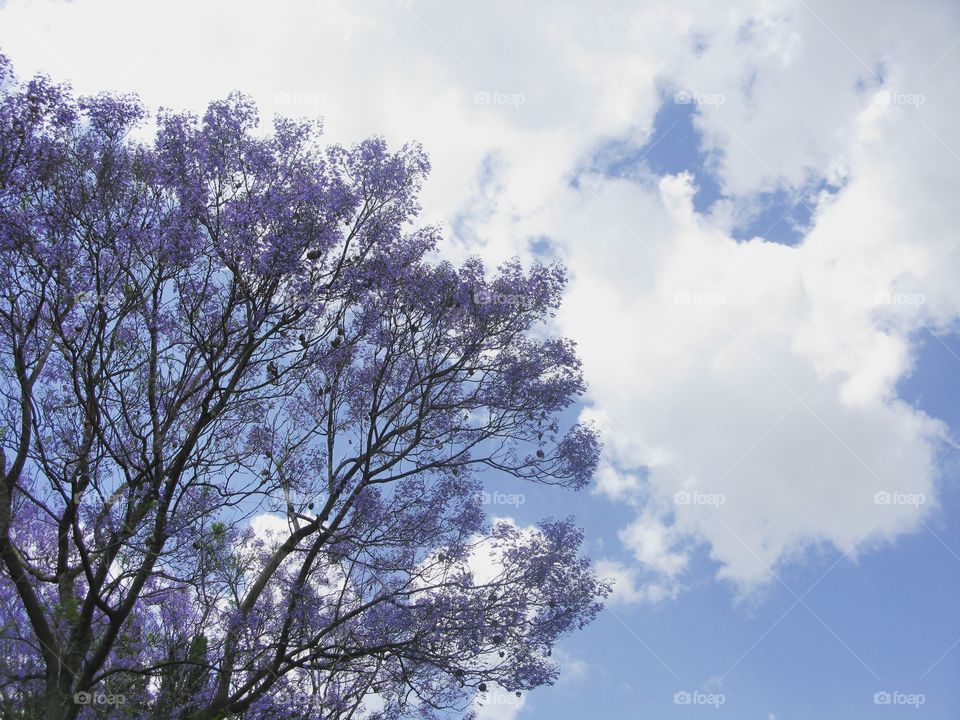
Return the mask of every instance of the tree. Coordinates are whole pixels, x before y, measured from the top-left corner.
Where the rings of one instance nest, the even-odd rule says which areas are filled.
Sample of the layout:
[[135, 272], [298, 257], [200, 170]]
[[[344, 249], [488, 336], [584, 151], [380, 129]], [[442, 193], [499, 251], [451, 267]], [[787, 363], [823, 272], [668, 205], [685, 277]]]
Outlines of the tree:
[[435, 258], [438, 230], [413, 227], [428, 159], [416, 145], [391, 153], [377, 137], [350, 148], [320, 146], [318, 125], [281, 119], [263, 133], [253, 103], [239, 95], [210, 105], [203, 118], [161, 111], [152, 144], [134, 139], [146, 114], [135, 97], [80, 97], [42, 77], [21, 84], [4, 58], [0, 62], [0, 353], [5, 370], [0, 381], [0, 601], [2, 708], [5, 717], [269, 718], [434, 717], [499, 684], [513, 693], [552, 682], [558, 670], [548, 657], [556, 638], [591, 621], [608, 589], [579, 554], [582, 536], [570, 520], [546, 520], [533, 529], [486, 520], [481, 503], [481, 470], [578, 489], [588, 484], [598, 460], [599, 442], [592, 428], [575, 423], [562, 432], [559, 415], [585, 388], [573, 344], [543, 330], [561, 300], [565, 272], [558, 266], [506, 264], [489, 276], [478, 259], [457, 267]]

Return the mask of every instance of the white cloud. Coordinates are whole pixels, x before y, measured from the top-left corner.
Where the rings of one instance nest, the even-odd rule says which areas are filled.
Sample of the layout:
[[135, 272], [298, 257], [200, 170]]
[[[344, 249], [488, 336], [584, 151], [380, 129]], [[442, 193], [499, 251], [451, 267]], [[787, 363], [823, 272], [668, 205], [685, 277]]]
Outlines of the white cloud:
[[594, 567], [599, 576], [609, 579], [613, 582], [613, 590], [606, 603], [618, 605], [640, 603], [656, 604], [666, 599], [675, 597], [679, 589], [677, 583], [670, 580], [661, 578], [644, 581], [641, 577], [642, 573], [637, 565], [629, 565], [615, 560], [605, 559], [596, 560]]
[[278, 515], [267, 513], [261, 513], [250, 519], [250, 525], [257, 539], [269, 542], [273, 542], [286, 539], [290, 533], [290, 526], [287, 519]]
[[[459, 222], [446, 251], [454, 256], [477, 250], [493, 262], [526, 249], [529, 238], [549, 235], [575, 275], [558, 327], [578, 339], [592, 389], [590, 415], [602, 422], [608, 453], [597, 492], [638, 506], [638, 517], [620, 535], [644, 573], [609, 560], [625, 581], [620, 599], [649, 600], [648, 571], [675, 583], [693, 545], [705, 542], [722, 575], [748, 589], [769, 579], [769, 570], [813, 544], [827, 543], [852, 554], [912, 530], [936, 504], [935, 459], [944, 427], [896, 398], [896, 385], [913, 367], [911, 334], [924, 327], [945, 328], [960, 315], [955, 199], [960, 191], [960, 133], [955, 129], [958, 13], [950, 3], [930, 4], [922, 14], [909, 5], [811, 2], [675, 3], [490, 3], [472, 10], [436, 2], [302, 3], [279, 9], [234, 2], [142, 4], [134, 17], [125, 2], [10, 3], [0, 11], [0, 43], [23, 75], [42, 68], [88, 92], [109, 88], [139, 90], [148, 104], [200, 108], [209, 99], [240, 87], [252, 93], [265, 110], [324, 115], [331, 138], [349, 140], [380, 132], [393, 143], [420, 138], [432, 155], [434, 172], [423, 197], [428, 221]], [[583, 174], [573, 186], [570, 177], [604, 141], [615, 139], [640, 145], [648, 138], [662, 88], [723, 98], [700, 106], [696, 122], [713, 154], [720, 184], [733, 198], [703, 218], [691, 207], [692, 179], [680, 174], [653, 184]], [[756, 192], [778, 189], [816, 206], [807, 235], [798, 247], [731, 240], [730, 223], [756, 209]], [[808, 183], [823, 177], [844, 188], [834, 197], [808, 198]], [[924, 497], [925, 503], [874, 503], [877, 491]]]
[[562, 646], [558, 646], [554, 654], [554, 660], [560, 667], [560, 673], [556, 684], [573, 684], [585, 680], [591, 670], [591, 666], [585, 661], [565, 650]]
[[604, 464], [599, 469], [596, 476], [596, 483], [594, 487], [594, 492], [609, 497], [610, 499], [631, 502], [641, 492], [642, 480], [637, 472], [625, 472], [608, 464]]
[[[630, 262], [614, 270], [606, 252], [579, 251], [571, 241], [564, 244], [576, 276], [561, 322], [579, 341], [614, 463], [621, 468], [648, 466], [650, 506], [672, 518], [671, 533], [708, 541], [723, 575], [748, 584], [769, 580], [768, 568], [809, 543], [827, 541], [849, 552], [864, 534], [867, 541], [890, 537], [916, 527], [936, 495], [931, 471], [940, 425], [895, 399], [894, 384], [911, 366], [906, 332], [881, 325], [874, 297], [880, 288], [888, 290], [903, 261], [893, 238], [888, 241], [891, 266], [872, 254], [869, 268], [818, 238], [820, 224], [804, 245], [793, 248], [755, 241], [742, 243], [690, 221], [689, 193], [678, 192], [677, 182], [664, 182], [658, 207], [638, 189], [647, 223], [655, 226], [675, 217], [675, 233], [653, 235], [649, 254], [654, 271], [643, 269], [630, 278]], [[639, 560], [670, 573], [678, 566], [665, 560], [662, 535], [649, 534], [647, 511], [620, 536]], [[608, 217], [636, 212], [624, 188], [607, 183], [596, 191]], [[928, 498], [926, 506], [875, 506], [874, 492], [894, 489]], [[630, 236], [597, 213], [594, 228], [602, 238]], [[600, 489], [619, 496], [632, 488], [606, 479]], [[700, 502], [674, 503], [678, 492], [704, 496]], [[844, 197], [828, 212], [839, 212]]]
[[678, 541], [675, 529], [664, 524], [659, 517], [648, 511], [640, 515], [628, 526], [620, 531], [619, 536], [624, 545], [631, 550], [637, 561], [644, 566], [670, 578], [675, 576], [687, 566], [688, 558], [684, 553], [674, 551]]
[[498, 686], [493, 686], [485, 693], [478, 695], [471, 705], [471, 709], [476, 711], [477, 720], [514, 720], [523, 709], [526, 703], [525, 695], [517, 698], [514, 693], [504, 690]]

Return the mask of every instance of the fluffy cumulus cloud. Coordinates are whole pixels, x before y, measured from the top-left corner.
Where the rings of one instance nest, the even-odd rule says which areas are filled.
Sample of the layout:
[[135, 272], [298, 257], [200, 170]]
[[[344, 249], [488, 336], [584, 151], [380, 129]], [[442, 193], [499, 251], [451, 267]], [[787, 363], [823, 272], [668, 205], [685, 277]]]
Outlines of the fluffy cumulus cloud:
[[476, 714], [477, 720], [512, 720], [517, 717], [522, 710], [526, 702], [526, 697], [517, 698], [514, 694], [497, 686], [491, 688], [489, 692], [477, 696], [470, 707]]
[[[912, 370], [912, 334], [921, 329], [942, 330], [956, 319], [958, 295], [946, 279], [957, 272], [955, 223], [949, 207], [958, 189], [957, 133], [948, 119], [958, 103], [949, 79], [957, 64], [948, 55], [958, 29], [957, 17], [915, 17], [900, 9], [884, 8], [879, 28], [868, 33], [853, 17], [831, 16], [801, 3], [788, 13], [739, 25], [738, 37], [748, 36], [740, 70], [718, 77], [733, 27], [705, 33], [706, 54], [719, 53], [700, 76], [691, 68], [680, 83], [705, 97], [724, 97], [725, 103], [703, 107], [696, 122], [720, 151], [719, 179], [732, 201], [779, 187], [811, 207], [811, 225], [793, 248], [756, 239], [736, 243], [721, 212], [705, 218], [694, 211], [691, 178], [671, 175], [646, 190], [596, 177], [566, 202], [556, 231], [576, 277], [561, 324], [582, 342], [598, 417], [608, 430], [612, 468], [599, 487], [614, 499], [635, 491], [645, 498], [643, 514], [620, 536], [641, 565], [671, 575], [670, 553], [704, 540], [722, 575], [749, 587], [770, 580], [772, 570], [810, 545], [828, 543], [851, 555], [917, 527], [936, 504], [936, 457], [948, 441], [945, 426], [897, 398], [896, 383]], [[818, 175], [842, 189], [811, 198], [803, 192]], [[655, 511], [671, 531], [650, 535], [650, 513]], [[576, 240], [586, 226], [591, 237], [588, 248]], [[632, 480], [640, 467], [647, 469], [645, 485]], [[752, 35], [768, 26], [762, 44]]]
[[[763, 0], [730, 6], [707, 2], [487, 3], [469, 8], [437, 1], [289, 3], [275, 9], [235, 2], [143, 4], [133, 18], [126, 3], [85, 1], [68, 4], [9, 2], [0, 15], [0, 44], [23, 74], [43, 69], [83, 90], [136, 89], [149, 105], [200, 108], [206, 100], [238, 87], [252, 93], [266, 112], [324, 116], [330, 137], [346, 141], [379, 132], [395, 143], [419, 138], [431, 153], [435, 170], [423, 196], [426, 219], [447, 224], [447, 255], [480, 254], [492, 262], [547, 251], [568, 263], [574, 278], [557, 328], [578, 340], [592, 390], [585, 412], [604, 426], [607, 448], [598, 494], [636, 508], [636, 518], [619, 532], [624, 552], [599, 564], [618, 582], [619, 601], [656, 601], [677, 592], [695, 547], [706, 547], [720, 574], [746, 590], [769, 581], [773, 570], [813, 546], [832, 546], [853, 556], [918, 528], [937, 501], [937, 458], [948, 442], [948, 428], [897, 397], [897, 384], [912, 371], [918, 330], [946, 331], [960, 314], [955, 200], [960, 190], [960, 133], [956, 128], [960, 19], [955, 4], [851, 3]], [[658, 110], [676, 101], [690, 105], [702, 155], [701, 174], [656, 174], [643, 163]], [[804, 211], [797, 242], [790, 246], [737, 234], [771, 196]], [[610, 144], [637, 150], [631, 173], [606, 174], [596, 158]], [[722, 196], [707, 209], [694, 203], [704, 167]], [[489, 717], [511, 717], [517, 708], [501, 708]], [[669, 128], [655, 141], [670, 144]]]
[[[749, 583], [768, 579], [769, 568], [807, 543], [825, 540], [849, 552], [861, 543], [892, 536], [916, 526], [927, 506], [875, 503], [875, 493], [886, 491], [935, 498], [932, 467], [941, 425], [895, 398], [894, 383], [909, 369], [910, 349], [904, 318], [888, 317], [888, 306], [877, 304], [876, 296], [892, 293], [901, 262], [885, 267], [882, 257], [857, 258], [818, 229], [796, 249], [759, 240], [741, 243], [697, 223], [690, 205], [690, 187], [682, 178], [661, 182], [661, 209], [643, 208], [641, 214], [673, 216], [674, 232], [633, 239], [649, 251], [650, 267], [634, 273], [629, 262], [617, 272], [614, 250], [569, 255], [577, 274], [562, 321], [580, 342], [615, 466], [601, 474], [600, 488], [615, 498], [637, 491], [647, 496], [645, 513], [620, 536], [642, 564], [670, 575], [679, 566], [663, 545], [688, 534], [708, 541], [724, 575]], [[606, 213], [635, 212], [610, 186], [597, 189]], [[671, 518], [671, 532], [651, 533], [650, 507]], [[623, 469], [648, 468], [645, 485]], [[900, 255], [892, 239], [889, 255]]]

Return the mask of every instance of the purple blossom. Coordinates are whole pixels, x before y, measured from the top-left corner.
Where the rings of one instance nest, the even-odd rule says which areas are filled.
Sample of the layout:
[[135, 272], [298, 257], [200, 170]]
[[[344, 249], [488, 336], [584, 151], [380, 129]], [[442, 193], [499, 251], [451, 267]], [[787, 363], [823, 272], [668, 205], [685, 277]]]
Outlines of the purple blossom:
[[[546, 522], [533, 529], [488, 524], [478, 499], [484, 471], [580, 489], [589, 482], [598, 460], [599, 438], [590, 426], [561, 429], [559, 416], [585, 388], [573, 343], [544, 336], [543, 326], [560, 304], [565, 281], [563, 267], [509, 262], [490, 274], [475, 258], [459, 267], [429, 259], [439, 240], [437, 228], [414, 228], [429, 162], [417, 144], [392, 151], [381, 137], [347, 147], [321, 145], [321, 125], [282, 119], [264, 133], [253, 102], [239, 94], [211, 104], [203, 117], [163, 110], [153, 142], [138, 143], [132, 132], [147, 114], [134, 96], [79, 98], [42, 77], [20, 84], [0, 55], [0, 353], [7, 371], [0, 376], [0, 677], [21, 687], [13, 713], [42, 711], [51, 720], [96, 716], [95, 708], [73, 703], [74, 692], [122, 694], [118, 718], [346, 717], [362, 706], [375, 718], [440, 717], [438, 709], [464, 709], [477, 689], [495, 683], [516, 692], [551, 683], [558, 673], [549, 652], [559, 637], [591, 621], [608, 590], [579, 554], [584, 538], [570, 520]], [[494, 577], [476, 575], [476, 560], [485, 552], [496, 558]]]

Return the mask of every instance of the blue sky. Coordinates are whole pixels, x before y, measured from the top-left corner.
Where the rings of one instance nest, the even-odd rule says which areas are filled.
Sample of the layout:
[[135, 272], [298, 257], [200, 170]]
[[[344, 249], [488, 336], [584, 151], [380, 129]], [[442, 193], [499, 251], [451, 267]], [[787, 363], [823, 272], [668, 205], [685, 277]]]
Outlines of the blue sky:
[[920, 13], [904, 3], [744, 1], [734, 3], [604, 0], [455, 7], [437, 0], [292, 2], [270, 7], [240, 2], [122, 3], [118, 0], [10, 1], [0, 4], [0, 45], [22, 75], [43, 70], [85, 92], [135, 90], [148, 105], [195, 109], [236, 88], [251, 94], [263, 112], [322, 117], [330, 140], [348, 142], [379, 133], [394, 145], [418, 139], [432, 156], [433, 173], [423, 192], [424, 220], [445, 228], [444, 256], [457, 260], [476, 253], [492, 266], [510, 257], [560, 259], [572, 273], [567, 300], [552, 329], [577, 340], [591, 391], [568, 416], [594, 420], [604, 433], [605, 455], [594, 487], [577, 494], [487, 477], [488, 492], [522, 496], [522, 504], [490, 503], [490, 512], [522, 523], [573, 514], [586, 530], [589, 555], [618, 585], [604, 614], [554, 653], [566, 666], [558, 683], [521, 699], [493, 694], [479, 712], [482, 720], [750, 718], [769, 720], [917, 718], [949, 720], [960, 716], [960, 616], [955, 595], [960, 581], [960, 455], [954, 450], [960, 427], [960, 253], [955, 206], [960, 187], [960, 91], [960, 10], [951, 2], [930, 2]]
[[[680, 718], [699, 712], [715, 718], [833, 718], [914, 717], [953, 718], [959, 714], [960, 616], [956, 611], [956, 588], [960, 586], [960, 529], [952, 520], [960, 509], [960, 492], [955, 481], [958, 463], [952, 447], [944, 447], [939, 458], [941, 505], [918, 532], [857, 561], [834, 548], [820, 548], [799, 562], [777, 570], [775, 579], [752, 597], [736, 598], [729, 587], [709, 580], [716, 567], [702, 547], [695, 554], [689, 587], [676, 599], [654, 607], [610, 606], [595, 626], [565, 644], [586, 666], [549, 693], [535, 693], [523, 718], [591, 717], [600, 703], [603, 717]], [[698, 191], [693, 195], [693, 209], [706, 215], [723, 194], [696, 123], [697, 107], [664, 95], [648, 139], [640, 146], [613, 140], [600, 147], [583, 171], [650, 184], [667, 175], [690, 172]], [[960, 337], [949, 328], [935, 333], [926, 328], [916, 333], [914, 367], [896, 387], [900, 399], [942, 421], [954, 432], [960, 425]], [[833, 194], [842, 190], [823, 179], [791, 191], [782, 187], [745, 200], [758, 209], [730, 232], [738, 242], [752, 238], [792, 246], [802, 242], [814, 211], [807, 198], [821, 190]], [[569, 497], [550, 488], [523, 490], [523, 504], [508, 511], [516, 520], [533, 524], [546, 509], [559, 515], [574, 512], [585, 527], [596, 555], [618, 542], [616, 530], [629, 522], [630, 512], [586, 496], [571, 509]], [[702, 693], [707, 704], [700, 708], [677, 705], [675, 692]], [[877, 706], [874, 695], [901, 693], [902, 707]], [[491, 492], [517, 493], [517, 487], [490, 479]], [[551, 257], [549, 245], [539, 245], [538, 256]]]
[[[689, 717], [853, 720], [881, 717], [956, 718], [960, 712], [957, 678], [960, 673], [960, 618], [956, 610], [956, 589], [960, 584], [960, 532], [954, 519], [960, 509], [955, 457], [948, 455], [943, 462], [941, 507], [925, 529], [854, 562], [834, 549], [824, 550], [778, 572], [779, 579], [753, 597], [738, 601], [729, 587], [709, 579], [716, 567], [701, 550], [690, 573], [695, 579], [677, 599], [654, 606], [611, 606], [590, 629], [570, 639], [564, 646], [587, 666], [549, 691], [535, 693], [521, 717], [546, 718], [606, 717], [615, 718], [684, 718]], [[935, 401], [920, 406], [940, 417], [957, 419], [957, 358], [960, 340], [944, 338], [949, 350], [938, 344], [927, 345], [918, 362], [918, 374], [905, 383], [904, 396], [930, 392]], [[631, 514], [584, 496], [573, 511], [586, 528], [595, 554], [618, 542], [616, 529], [628, 523]], [[571, 512], [570, 499], [558, 491], [526, 491], [526, 502], [510, 515], [532, 523], [548, 507], [558, 514]], [[874, 706], [875, 692], [923, 693], [925, 703], [918, 709]], [[674, 692], [724, 693], [724, 705], [697, 708], [674, 705]]]
[[[811, 553], [804, 561], [776, 571], [776, 579], [754, 597], [734, 600], [728, 588], [709, 581], [713, 565], [704, 552], [697, 553], [691, 575], [698, 578], [678, 599], [655, 608], [611, 607], [593, 629], [568, 643], [591, 669], [550, 693], [538, 694], [529, 711], [529, 717], [590, 717], [600, 701], [605, 717], [689, 717], [698, 710], [716, 718], [832, 718], [913, 717], [954, 718], [960, 713], [960, 650], [960, 616], [956, 611], [956, 588], [960, 586], [960, 529], [954, 521], [960, 508], [955, 450], [947, 446], [939, 457], [941, 506], [919, 532], [856, 562], [834, 548]], [[692, 206], [705, 215], [722, 194], [696, 124], [697, 107], [666, 96], [656, 113], [650, 138], [638, 148], [614, 141], [599, 149], [589, 170], [613, 177], [630, 177], [649, 182], [665, 175], [690, 172], [697, 187]], [[914, 337], [916, 354], [913, 370], [901, 380], [896, 391], [905, 402], [945, 422], [954, 433], [960, 426], [960, 337], [951, 329], [935, 332], [925, 328]], [[791, 246], [802, 242], [813, 211], [805, 199], [813, 190], [805, 188], [757, 193], [758, 211], [733, 229], [732, 237], [741, 241], [755, 237]], [[630, 519], [589, 500], [576, 512], [598, 547], [617, 542], [614, 530]], [[723, 694], [722, 703], [695, 708], [676, 705], [674, 692]], [[917, 703], [894, 709], [876, 705], [873, 695], [884, 692], [917, 695]], [[533, 506], [539, 511], [554, 503], [558, 514], [567, 511], [567, 498], [536, 492]], [[817, 190], [839, 192], [824, 179], [810, 183]]]
[[[688, 586], [675, 600], [654, 605], [610, 605], [594, 625], [564, 643], [565, 650], [584, 664], [569, 671], [554, 689], [534, 693], [520, 717], [541, 718], [728, 718], [856, 720], [875, 718], [931, 718], [949, 720], [960, 716], [960, 614], [956, 610], [960, 573], [960, 487], [957, 482], [960, 456], [946, 448], [940, 462], [940, 506], [921, 530], [854, 561], [834, 548], [822, 548], [776, 572], [778, 578], [752, 596], [739, 599], [731, 587], [710, 579], [717, 567], [702, 547], [696, 552]], [[900, 384], [900, 396], [955, 428], [960, 427], [960, 336], [923, 337], [914, 372]], [[560, 516], [573, 512], [587, 530], [592, 555], [600, 555], [618, 543], [617, 530], [630, 522], [632, 512], [583, 493], [573, 505], [565, 492], [550, 488], [525, 488], [523, 505], [491, 508], [530, 524], [547, 512]], [[723, 693], [722, 706], [687, 707], [674, 704], [674, 692]], [[923, 695], [922, 706], [887, 707], [874, 705], [874, 694], [882, 692]], [[516, 485], [490, 480], [491, 492], [517, 493]]]

